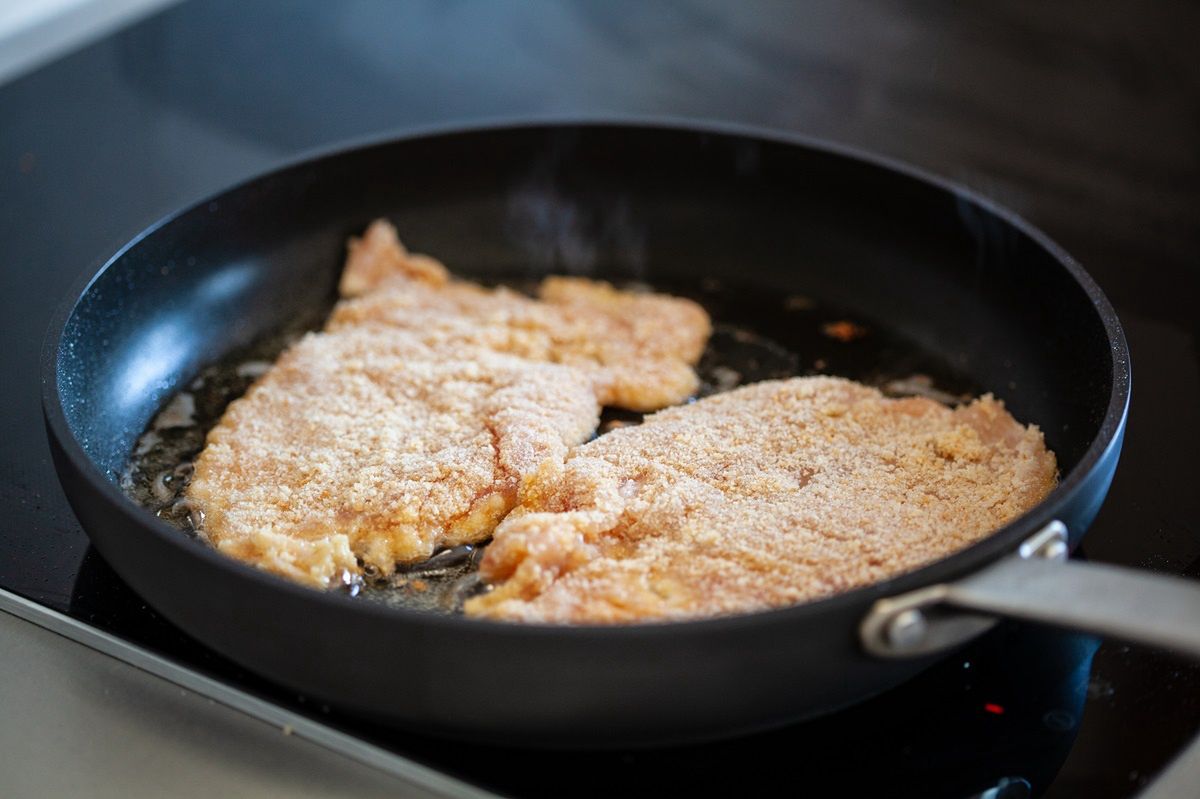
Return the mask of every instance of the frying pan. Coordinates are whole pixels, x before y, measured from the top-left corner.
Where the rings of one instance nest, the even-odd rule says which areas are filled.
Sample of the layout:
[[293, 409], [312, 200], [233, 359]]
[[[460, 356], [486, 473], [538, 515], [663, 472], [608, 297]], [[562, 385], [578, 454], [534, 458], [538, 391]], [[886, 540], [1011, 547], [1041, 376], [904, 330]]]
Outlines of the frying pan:
[[[148, 603], [206, 645], [276, 682], [377, 720], [427, 733], [515, 744], [570, 746], [640, 745], [727, 736], [834, 710], [896, 685], [1006, 615], [1200, 652], [1200, 589], [1182, 580], [1065, 561], [1100, 508], [1118, 460], [1130, 391], [1129, 357], [1119, 322], [1098, 287], [1069, 256], [1026, 223], [963, 189], [901, 165], [828, 144], [740, 129], [645, 123], [554, 123], [437, 131], [335, 151], [265, 174], [171, 216], [134, 238], [73, 293], [53, 324], [44, 356], [44, 408], [54, 462], [74, 511], [104, 558]], [[216, 554], [132, 503], [116, 484], [136, 440], [158, 408], [202, 367], [263, 334], [331, 303], [347, 237], [381, 214], [395, 220], [407, 242], [472, 277], [517, 281], [555, 270], [667, 284], [708, 279], [748, 286], [775, 299], [802, 293], [898, 333], [1004, 399], [1017, 419], [1039, 423], [1060, 461], [1061, 483], [1042, 503], [974, 546], [911, 573], [809, 604], [728, 618], [612, 627], [507, 624], [393, 608], [304, 588]]]

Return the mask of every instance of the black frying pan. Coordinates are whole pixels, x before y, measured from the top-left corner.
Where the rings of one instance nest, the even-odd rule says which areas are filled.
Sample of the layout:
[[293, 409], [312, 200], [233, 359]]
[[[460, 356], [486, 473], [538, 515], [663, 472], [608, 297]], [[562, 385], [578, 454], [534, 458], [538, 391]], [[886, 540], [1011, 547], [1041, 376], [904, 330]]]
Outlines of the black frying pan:
[[[515, 743], [566, 745], [627, 745], [728, 735], [835, 709], [902, 681], [1003, 613], [1200, 649], [1200, 592], [1180, 581], [1107, 573], [1098, 567], [1056, 563], [1078, 542], [1103, 501], [1118, 459], [1130, 390], [1128, 354], [1120, 325], [1099, 289], [1071, 258], [1024, 222], [959, 188], [896, 164], [813, 142], [736, 131], [639, 125], [589, 124], [486, 128], [418, 136], [323, 155], [252, 180], [155, 224], [110, 259], [62, 308], [45, 349], [44, 404], [54, 459], [72, 506], [100, 552], [135, 590], [173, 622], [222, 654], [280, 683], [356, 712], [425, 732]], [[116, 483], [136, 440], [158, 408], [200, 369], [224, 354], [331, 302], [347, 239], [380, 214], [394, 219], [406, 241], [471, 277], [519, 281], [547, 271], [575, 271], [673, 286], [719, 282], [759, 303], [801, 294], [866, 319], [1006, 402], [1017, 419], [1039, 423], [1060, 460], [1062, 483], [1041, 505], [966, 551], [893, 580], [801, 606], [716, 620], [614, 627], [517, 625], [401, 610], [299, 587], [219, 555], [163, 523], [125, 497]]]

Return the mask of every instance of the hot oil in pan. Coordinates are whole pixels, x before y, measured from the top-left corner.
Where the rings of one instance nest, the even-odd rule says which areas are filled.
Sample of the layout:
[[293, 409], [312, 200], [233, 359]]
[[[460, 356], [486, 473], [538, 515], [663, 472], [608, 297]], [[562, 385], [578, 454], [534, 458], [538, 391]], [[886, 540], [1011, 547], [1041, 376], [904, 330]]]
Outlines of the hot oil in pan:
[[[698, 367], [701, 382], [700, 397], [764, 380], [819, 374], [842, 376], [873, 385], [892, 396], [922, 395], [951, 405], [984, 392], [940, 357], [863, 318], [827, 307], [802, 294], [780, 297], [777, 291], [705, 280], [700, 286], [657, 285], [652, 288], [698, 300], [714, 318], [714, 333]], [[307, 331], [320, 327], [322, 317], [313, 316], [266, 337], [205, 369], [161, 410], [137, 444], [121, 483], [127, 495], [182, 532], [195, 537], [204, 522], [184, 497], [194, 459], [203, 448], [204, 438], [230, 402], [243, 394], [287, 345]], [[481, 589], [476, 572], [483, 545], [442, 550], [425, 562], [406, 567], [385, 578], [371, 577], [345, 589], [368, 600], [414, 609], [459, 612], [464, 600]], [[641, 422], [641, 414], [611, 410], [603, 414], [599, 433]]]
[[279, 353], [306, 332], [320, 326], [324, 315], [299, 320], [232, 353], [220, 362], [206, 367], [162, 408], [139, 439], [121, 480], [121, 487], [127, 495], [168, 523], [194, 536], [202, 523], [198, 510], [191, 508], [184, 496], [184, 490], [190, 480], [194, 459], [202, 449], [206, 434], [217, 422], [230, 402], [244, 394], [255, 379], [265, 373]]

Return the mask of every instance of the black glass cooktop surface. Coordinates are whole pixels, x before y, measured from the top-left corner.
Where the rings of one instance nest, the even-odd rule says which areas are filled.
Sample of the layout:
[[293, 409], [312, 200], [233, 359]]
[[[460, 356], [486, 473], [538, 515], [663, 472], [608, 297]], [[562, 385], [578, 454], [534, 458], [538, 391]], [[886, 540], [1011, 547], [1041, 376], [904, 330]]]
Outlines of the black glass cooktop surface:
[[683, 794], [754, 793], [782, 784], [817, 795], [1127, 797], [1135, 794], [1200, 728], [1200, 667], [1167, 653], [1009, 623], [900, 688], [830, 717], [751, 737], [679, 749], [607, 753], [527, 752], [454, 744], [378, 729], [267, 685], [194, 643], [143, 605], [94, 553], [67, 507], [50, 464], [39, 408], [39, 350], [52, 311], [71, 284], [142, 227], [172, 209], [309, 148], [360, 136], [493, 117], [637, 114], [732, 121], [826, 137], [904, 159], [963, 183], [1020, 211], [1079, 258], [1114, 302], [1131, 343], [1135, 389], [1125, 449], [1109, 498], [1087, 538], [1086, 557], [1200, 578], [1200, 492], [1195, 491], [1200, 440], [1199, 278], [1200, 208], [1200, 69], [1187, 34], [1200, 22], [1196, 9], [1020, 3], [961, 12], [950, 7], [830, 2], [775, 4], [584, 2], [559, 3], [321, 2], [240, 3], [196, 0], [161, 13], [0, 87], [0, 288], [4, 347], [0, 348], [0, 586], [465, 779], [516, 796]]

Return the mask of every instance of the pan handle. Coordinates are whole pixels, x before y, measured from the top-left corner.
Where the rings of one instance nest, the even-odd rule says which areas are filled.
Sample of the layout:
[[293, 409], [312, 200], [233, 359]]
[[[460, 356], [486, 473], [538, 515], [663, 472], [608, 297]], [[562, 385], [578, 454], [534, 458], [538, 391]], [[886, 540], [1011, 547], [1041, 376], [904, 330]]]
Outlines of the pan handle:
[[1200, 582], [1109, 565], [1067, 561], [1066, 527], [1056, 520], [1023, 544], [1018, 551], [965, 578], [877, 601], [859, 629], [863, 643], [868, 652], [883, 657], [910, 657], [937, 652], [958, 645], [994, 624], [997, 617], [1027, 620], [1174, 650], [1200, 659]]
[[[899, 658], [934, 653], [957, 645], [995, 624], [997, 616], [1032, 621], [1174, 650], [1200, 660], [1200, 582], [1115, 566], [1067, 561], [1067, 528], [1056, 520], [1022, 545], [1018, 551], [965, 578], [877, 601], [859, 629], [865, 649], [879, 657]], [[1141, 795], [1138, 799], [1179, 799], [1194, 796], [1200, 770], [1200, 738], [1195, 739]]]

